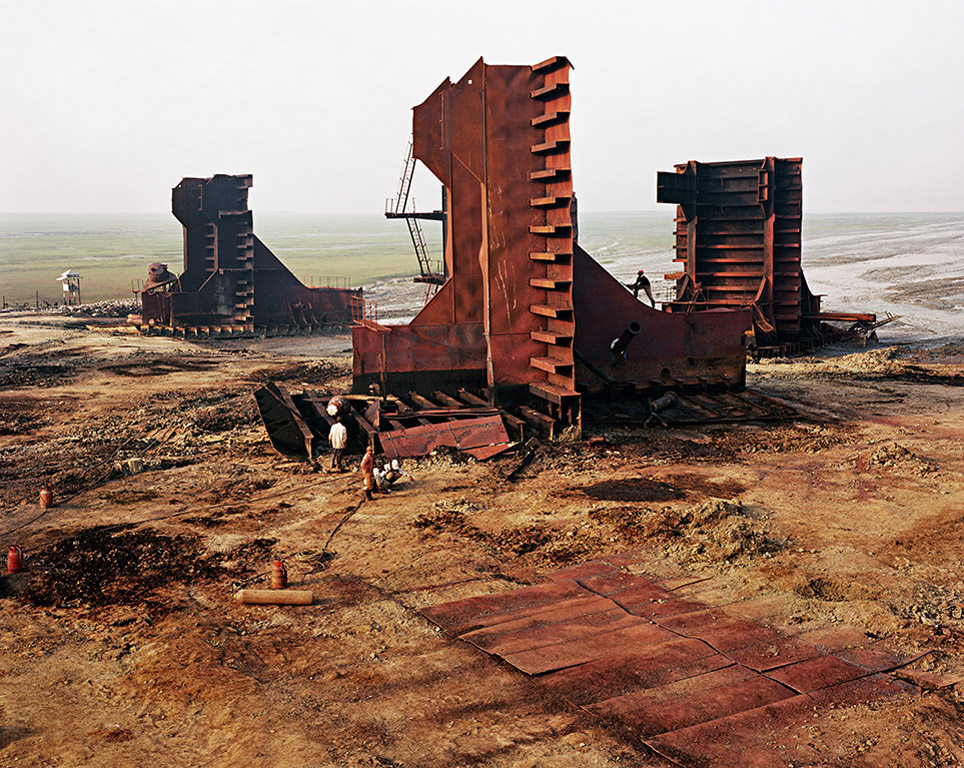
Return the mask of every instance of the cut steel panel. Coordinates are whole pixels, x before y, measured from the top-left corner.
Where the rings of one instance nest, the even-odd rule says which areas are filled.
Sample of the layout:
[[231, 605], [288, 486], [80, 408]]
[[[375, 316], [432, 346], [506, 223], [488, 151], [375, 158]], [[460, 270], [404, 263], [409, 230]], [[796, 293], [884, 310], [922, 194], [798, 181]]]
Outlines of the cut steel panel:
[[870, 670], [848, 662], [836, 656], [828, 655], [818, 657], [770, 670], [767, 676], [784, 684], [801, 693], [806, 693], [864, 677], [870, 674]]
[[822, 650], [808, 643], [784, 636], [775, 640], [769, 638], [762, 642], [726, 650], [726, 656], [735, 662], [760, 672], [762, 672], [820, 656], [824, 654]]
[[679, 638], [668, 642], [642, 648], [637, 652], [612, 656], [547, 674], [539, 678], [541, 684], [578, 706], [582, 706], [697, 676], [733, 665], [732, 661], [697, 639]]
[[422, 456], [441, 446], [447, 446], [462, 450], [467, 450], [492, 446], [506, 445], [510, 442], [500, 415], [473, 419], [467, 419], [379, 432], [379, 438], [384, 453], [388, 458]]
[[643, 619], [633, 616], [610, 604], [609, 609], [570, 616], [553, 623], [542, 624], [519, 629], [508, 629], [504, 623], [460, 635], [461, 639], [489, 653], [506, 657], [547, 646], [572, 641], [580, 641], [595, 635], [650, 623]]
[[650, 592], [654, 595], [668, 592], [646, 577], [622, 571], [612, 573], [593, 575], [578, 579], [579, 583], [588, 589], [602, 595], [620, 594], [628, 590], [634, 589], [640, 592]]
[[[578, 245], [570, 154], [570, 63], [562, 56], [532, 67], [486, 65], [480, 58], [457, 83], [447, 79], [413, 112], [413, 153], [445, 186], [446, 282], [409, 325], [353, 328], [353, 388], [358, 393], [375, 384], [384, 393], [426, 392], [445, 386], [488, 386], [495, 402], [528, 408], [531, 418], [552, 434], [557, 424], [581, 428], [581, 391], [595, 391], [607, 379], [651, 388], [653, 380], [671, 385], [674, 379], [714, 376], [739, 389], [745, 382], [744, 332], [750, 328], [750, 313], [739, 308], [710, 315], [693, 316], [656, 312], [637, 301]], [[632, 322], [642, 326], [623, 360], [614, 360], [609, 344]]]
[[421, 609], [420, 613], [448, 633], [457, 635], [477, 628], [520, 617], [523, 611], [537, 609], [563, 599], [594, 596], [573, 581], [567, 582], [551, 582], [522, 588], [510, 591], [453, 601]]
[[[669, 732], [646, 739], [645, 743], [658, 754], [678, 764], [703, 768], [773, 768], [786, 765], [786, 750], [780, 735], [784, 730], [809, 718], [813, 714], [814, 702], [806, 695], [798, 695], [746, 711]], [[822, 755], [814, 748], [808, 756], [818, 765]]]
[[641, 647], [667, 642], [676, 638], [671, 632], [649, 623], [643, 623], [634, 626], [594, 635], [577, 640], [569, 641], [503, 656], [504, 660], [524, 673], [532, 675], [561, 669]]
[[[736, 681], [719, 684], [711, 678], [736, 668], [730, 667], [682, 681], [682, 691], [675, 690], [678, 684], [671, 684], [659, 688], [636, 692], [590, 705], [586, 709], [596, 715], [614, 721], [644, 739], [663, 733], [707, 722], [793, 697], [798, 694], [783, 685], [759, 675], [752, 674]], [[664, 695], [663, 689], [674, 689], [671, 695]]]

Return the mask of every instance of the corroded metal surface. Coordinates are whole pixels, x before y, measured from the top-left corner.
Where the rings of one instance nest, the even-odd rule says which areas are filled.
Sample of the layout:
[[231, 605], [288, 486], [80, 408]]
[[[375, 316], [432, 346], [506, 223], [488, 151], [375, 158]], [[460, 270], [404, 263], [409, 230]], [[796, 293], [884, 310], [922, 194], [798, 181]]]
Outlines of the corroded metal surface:
[[[676, 589], [692, 594], [708, 591], [692, 579], [668, 579], [661, 584], [638, 574], [644, 556], [627, 555], [567, 568], [548, 576], [545, 582], [509, 592], [456, 601], [424, 609], [421, 613], [447, 631], [534, 677], [536, 684], [594, 715], [672, 761], [697, 766], [780, 765], [779, 741], [767, 737], [772, 733], [792, 734], [808, 719], [821, 716], [823, 707], [911, 693], [918, 689], [882, 673], [920, 658], [896, 656], [854, 629], [820, 627], [792, 637], [776, 629], [694, 599], [675, 596]], [[754, 605], [752, 613], [765, 613], [760, 605]], [[819, 645], [836, 647], [836, 654]]]
[[820, 296], [812, 294], [803, 273], [801, 259], [802, 205], [802, 159], [768, 157], [756, 160], [706, 163], [693, 161], [675, 166], [675, 172], [657, 173], [657, 202], [677, 203], [675, 236], [676, 260], [682, 271], [666, 276], [677, 280], [677, 298], [667, 306], [670, 312], [744, 308], [752, 311], [756, 348], [763, 350], [797, 347], [802, 349], [840, 337], [845, 332], [825, 325], [828, 320], [843, 321], [865, 326], [870, 331], [877, 323], [874, 314], [821, 313]]
[[[376, 384], [385, 394], [459, 386], [487, 387], [495, 404], [514, 406], [525, 420], [552, 437], [557, 426], [581, 426], [583, 394], [617, 389], [633, 398], [637, 391], [698, 385], [742, 389], [745, 376], [744, 332], [750, 328], [750, 312], [739, 310], [684, 315], [656, 311], [640, 302], [579, 247], [570, 155], [570, 62], [560, 55], [531, 66], [492, 66], [480, 60], [456, 83], [446, 79], [413, 113], [413, 153], [445, 186], [446, 282], [409, 325], [395, 326], [361, 323], [353, 329], [355, 392]], [[629, 326], [638, 329], [615, 356], [610, 346]]]
[[352, 300], [361, 296], [361, 289], [304, 286], [254, 234], [252, 213], [247, 206], [247, 191], [252, 185], [252, 176], [219, 175], [208, 178], [184, 178], [172, 192], [172, 211], [184, 227], [184, 270], [180, 277], [158, 281], [152, 270], [141, 296], [144, 328], [206, 336], [250, 334], [256, 331], [273, 334], [309, 333], [322, 327], [352, 324]]

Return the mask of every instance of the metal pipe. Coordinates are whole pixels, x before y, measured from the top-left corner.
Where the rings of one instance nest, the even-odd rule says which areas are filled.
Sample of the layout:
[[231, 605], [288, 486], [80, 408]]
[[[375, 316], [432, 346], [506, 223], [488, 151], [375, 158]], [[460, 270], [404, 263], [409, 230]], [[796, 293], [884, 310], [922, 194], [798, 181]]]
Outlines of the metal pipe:
[[625, 352], [628, 345], [633, 338], [641, 332], [641, 326], [638, 321], [630, 320], [622, 334], [613, 340], [610, 344], [610, 350], [613, 357], [613, 362], [625, 362], [626, 356]]

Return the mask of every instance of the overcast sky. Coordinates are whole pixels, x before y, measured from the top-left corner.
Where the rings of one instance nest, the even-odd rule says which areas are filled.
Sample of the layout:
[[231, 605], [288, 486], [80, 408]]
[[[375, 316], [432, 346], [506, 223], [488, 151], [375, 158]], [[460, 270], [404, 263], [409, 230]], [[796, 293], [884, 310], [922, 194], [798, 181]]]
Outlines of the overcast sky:
[[[448, 76], [457, 79], [481, 56], [490, 64], [531, 64], [559, 53], [572, 61], [574, 184], [584, 211], [655, 209], [655, 173], [687, 160], [715, 161], [773, 156], [803, 156], [806, 211], [964, 211], [964, 4], [961, 0], [849, 2], [757, 0], [484, 2], [239, 0], [123, 2], [0, 0], [0, 212], [168, 212], [171, 188], [184, 176], [223, 173], [254, 173], [253, 210], [377, 214], [394, 191], [411, 127], [411, 109]], [[422, 208], [437, 203], [437, 187], [424, 169], [416, 191]]]

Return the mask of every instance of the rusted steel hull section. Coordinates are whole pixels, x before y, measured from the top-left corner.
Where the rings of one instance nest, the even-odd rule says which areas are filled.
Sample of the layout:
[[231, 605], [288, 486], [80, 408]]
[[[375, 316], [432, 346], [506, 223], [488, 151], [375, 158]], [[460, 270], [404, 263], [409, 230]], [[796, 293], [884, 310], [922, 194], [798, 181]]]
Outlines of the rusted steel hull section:
[[[513, 445], [507, 427], [511, 428], [515, 439], [524, 438], [518, 419], [486, 404], [464, 390], [460, 398], [440, 392], [432, 392], [433, 400], [411, 392], [408, 401], [361, 397], [339, 398], [344, 404], [342, 417], [349, 434], [349, 449], [359, 454], [369, 445], [389, 459], [424, 456], [441, 447], [448, 447], [482, 460], [500, 453]], [[328, 450], [328, 432], [335, 419], [326, 410], [331, 398], [307, 387], [300, 393], [291, 393], [281, 384], [270, 384], [254, 392], [262, 420], [272, 444], [282, 455], [303, 460], [313, 459]]]
[[682, 270], [666, 277], [677, 279], [677, 299], [666, 307], [671, 313], [726, 309], [749, 309], [753, 315], [754, 344], [758, 349], [811, 348], [843, 334], [825, 323], [831, 320], [874, 326], [876, 319], [873, 314], [821, 313], [820, 297], [811, 293], [803, 273], [801, 259], [802, 205], [802, 159], [768, 157], [758, 160], [704, 163], [693, 161], [675, 166], [675, 172], [657, 173], [657, 202], [677, 203], [675, 238], [676, 260]]
[[551, 573], [543, 583], [499, 594], [490, 594], [424, 608], [422, 614], [447, 632], [533, 676], [535, 684], [591, 714], [662, 755], [687, 766], [784, 765], [783, 740], [768, 738], [778, 731], [795, 740], [830, 706], [912, 693], [918, 689], [885, 673], [915, 661], [921, 654], [905, 657], [883, 652], [864, 634], [828, 626], [829, 631], [792, 636], [742, 616], [740, 602], [721, 610], [699, 601], [699, 586], [690, 580], [658, 583], [637, 574], [646, 566], [645, 555], [628, 553]]
[[172, 192], [172, 211], [184, 227], [184, 272], [174, 281], [142, 291], [142, 312], [145, 328], [206, 335], [231, 335], [264, 332], [274, 334], [309, 333], [327, 326], [350, 325], [353, 320], [353, 301], [361, 298], [361, 289], [311, 288], [301, 283], [254, 233], [252, 212], [247, 208], [247, 191], [252, 184], [252, 176], [216, 175], [210, 178], [184, 178]]
[[[389, 326], [365, 323], [353, 327], [355, 392], [363, 392], [375, 384], [384, 394], [451, 386], [484, 386], [493, 402], [519, 409], [531, 422], [580, 428], [583, 393], [616, 385], [629, 392], [714, 375], [736, 389], [743, 386], [745, 367], [744, 332], [750, 328], [749, 312], [741, 309], [693, 316], [663, 313], [646, 308], [578, 246], [570, 153], [570, 63], [561, 56], [530, 66], [490, 66], [480, 60], [456, 83], [446, 80], [413, 112], [414, 155], [445, 185], [446, 271], [449, 279], [408, 326]], [[611, 342], [633, 321], [641, 326], [618, 360], [610, 352]]]

